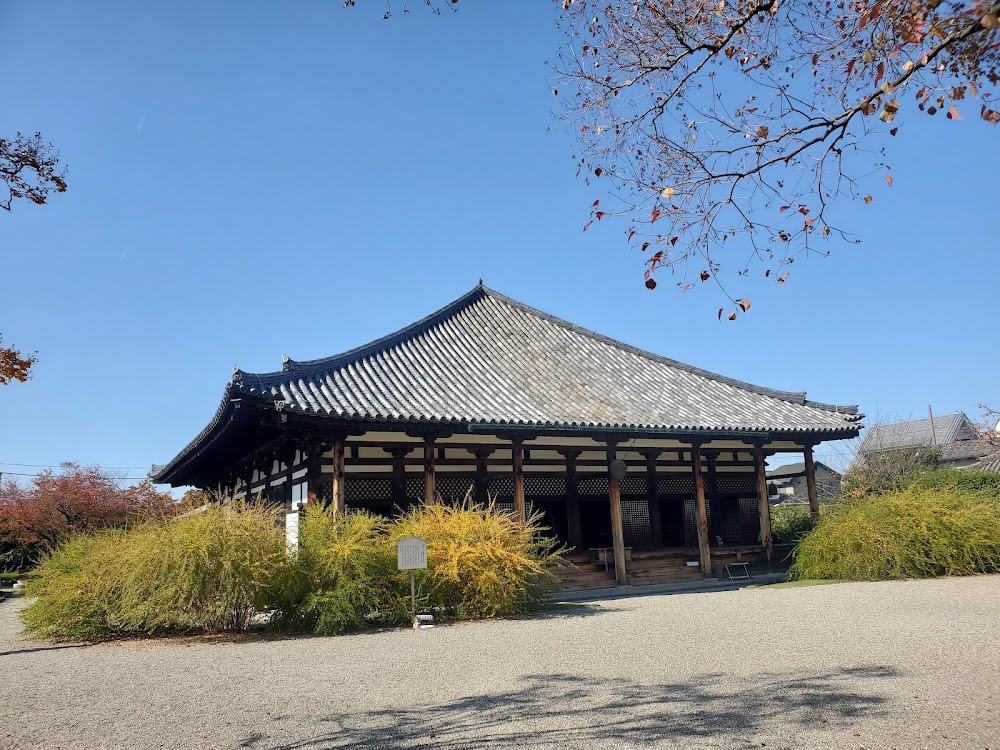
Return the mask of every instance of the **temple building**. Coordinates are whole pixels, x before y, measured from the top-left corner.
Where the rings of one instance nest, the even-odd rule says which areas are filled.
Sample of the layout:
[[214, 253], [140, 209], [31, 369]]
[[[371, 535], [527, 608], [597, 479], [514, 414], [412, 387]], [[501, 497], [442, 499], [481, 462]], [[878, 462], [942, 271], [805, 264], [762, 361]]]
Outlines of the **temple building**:
[[728, 378], [623, 344], [524, 305], [481, 285], [437, 312], [387, 337], [335, 356], [305, 362], [283, 357], [281, 371], [258, 374], [235, 370], [212, 421], [170, 463], [152, 468], [153, 482], [218, 490], [230, 496], [260, 495], [293, 511], [308, 501], [330, 502], [337, 511], [359, 507], [387, 515], [423, 500], [493, 500], [523, 519], [537, 512], [558, 539], [603, 565], [622, 584], [658, 551], [695, 559], [698, 575], [713, 576], [713, 559], [736, 547], [757, 551], [769, 560], [772, 552], [764, 457], [777, 452], [803, 453], [811, 507], [818, 513], [812, 448], [820, 442], [856, 437], [861, 417], [856, 406], [834, 406], [806, 400], [805, 394], [772, 390]]

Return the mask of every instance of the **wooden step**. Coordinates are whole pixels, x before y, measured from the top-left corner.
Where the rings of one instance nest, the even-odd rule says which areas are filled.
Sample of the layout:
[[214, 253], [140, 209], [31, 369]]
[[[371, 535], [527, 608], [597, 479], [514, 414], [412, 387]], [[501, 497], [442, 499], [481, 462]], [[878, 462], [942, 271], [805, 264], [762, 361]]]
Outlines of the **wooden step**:
[[564, 584], [558, 588], [562, 591], [572, 591], [595, 590], [614, 588], [616, 585], [615, 579], [611, 578], [603, 581], [591, 581], [571, 582]]

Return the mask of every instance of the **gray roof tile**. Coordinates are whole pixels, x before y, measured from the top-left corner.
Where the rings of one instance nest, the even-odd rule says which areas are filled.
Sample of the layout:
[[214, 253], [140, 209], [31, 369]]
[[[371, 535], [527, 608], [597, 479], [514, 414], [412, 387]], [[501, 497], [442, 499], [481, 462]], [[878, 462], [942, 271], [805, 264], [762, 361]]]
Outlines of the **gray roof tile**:
[[588, 331], [526, 306], [479, 285], [468, 294], [425, 319], [383, 339], [336, 356], [302, 363], [285, 358], [281, 372], [259, 374], [236, 372], [232, 389], [280, 402], [290, 411], [354, 420], [485, 423], [533, 426], [580, 426], [605, 428], [841, 432], [857, 431], [857, 407], [835, 407], [806, 401], [804, 393], [788, 393], [750, 385], [643, 351]]

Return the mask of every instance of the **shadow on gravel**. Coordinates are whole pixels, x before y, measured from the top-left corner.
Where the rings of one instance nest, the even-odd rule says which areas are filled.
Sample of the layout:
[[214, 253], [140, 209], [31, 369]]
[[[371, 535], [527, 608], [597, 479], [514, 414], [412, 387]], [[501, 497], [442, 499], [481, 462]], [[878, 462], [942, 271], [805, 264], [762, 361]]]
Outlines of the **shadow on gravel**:
[[500, 747], [573, 747], [579, 745], [602, 747], [618, 742], [643, 746], [666, 740], [689, 741], [721, 735], [751, 739], [751, 735], [771, 729], [785, 729], [854, 726], [859, 720], [886, 713], [888, 682], [901, 674], [893, 667], [861, 666], [822, 673], [761, 673], [755, 683], [736, 689], [724, 674], [707, 674], [688, 681], [649, 685], [612, 679], [602, 680], [564, 675], [539, 675], [525, 678], [515, 690], [472, 696], [449, 703], [400, 710], [345, 713], [324, 718], [327, 730], [309, 739], [285, 743], [257, 735], [250, 735], [240, 746], [273, 750], [347, 750], [355, 748], [383, 748], [387, 750], [434, 747], [471, 750], [487, 743]]
[[64, 643], [66, 644], [45, 645], [41, 646], [31, 645], [27, 645], [23, 648], [18, 648], [5, 651], [0, 651], [0, 657], [21, 655], [31, 653], [48, 651], [70, 649], [86, 648], [93, 644], [85, 643]]

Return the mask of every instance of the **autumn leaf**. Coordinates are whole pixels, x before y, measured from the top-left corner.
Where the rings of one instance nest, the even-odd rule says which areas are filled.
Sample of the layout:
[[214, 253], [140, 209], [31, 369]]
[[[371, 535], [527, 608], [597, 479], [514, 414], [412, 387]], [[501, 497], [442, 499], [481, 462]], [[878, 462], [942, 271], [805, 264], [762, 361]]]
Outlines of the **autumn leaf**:
[[721, 322], [721, 318], [724, 310], [722, 309], [724, 308], [719, 308], [718, 313], [718, 318]]
[[891, 187], [893, 183], [893, 176], [890, 174], [886, 174], [885, 179], [888, 185]]
[[590, 220], [584, 225], [583, 229], [584, 233], [593, 223], [593, 220]]
[[669, 199], [673, 196], [675, 192], [673, 188], [668, 186], [662, 189], [661, 195], [665, 198]]
[[746, 312], [750, 309], [751, 303], [748, 298], [742, 298], [737, 301], [741, 309]]
[[865, 204], [871, 204], [873, 201], [873, 197], [870, 195], [864, 197], [864, 200], [863, 198]]
[[779, 285], [783, 285], [787, 279], [789, 275], [788, 271], [782, 276], [775, 280]]
[[702, 282], [706, 281], [710, 278], [710, 274], [706, 271], [702, 271], [700, 275], [700, 278]]
[[737, 315], [735, 311], [734, 311], [727, 313], [727, 320], [732, 321], [736, 319]]
[[946, 115], [948, 119], [958, 120], [963, 119], [960, 115], [957, 109], [957, 105], [952, 104], [949, 109]]
[[660, 209], [654, 209], [651, 214], [651, 223], [653, 223], [658, 219], [661, 214], [661, 213]]
[[597, 201], [596, 199], [592, 205], [592, 208], [596, 207], [599, 205], [600, 201], [598, 198]]
[[600, 220], [605, 216], [607, 212], [601, 211], [599, 211], [595, 213], [595, 217], [599, 220]]
[[646, 243], [645, 241], [641, 247], [641, 251], [643, 252], [645, 251], [649, 248], [650, 244], [648, 241]]
[[783, 213], [791, 208], [791, 205], [784, 205], [786, 206], [781, 206], [779, 209], [779, 213]]
[[645, 282], [645, 287], [650, 290], [656, 289], [657, 282], [652, 278], [647, 278]]
[[594, 171], [595, 176], [600, 177], [604, 170], [600, 167], [596, 167]]

